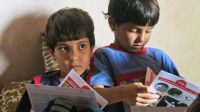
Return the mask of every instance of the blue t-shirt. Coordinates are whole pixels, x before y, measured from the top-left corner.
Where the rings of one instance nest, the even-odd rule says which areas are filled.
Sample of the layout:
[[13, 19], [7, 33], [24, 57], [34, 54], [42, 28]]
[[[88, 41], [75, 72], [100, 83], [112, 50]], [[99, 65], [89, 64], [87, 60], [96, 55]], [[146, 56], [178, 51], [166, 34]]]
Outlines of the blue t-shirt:
[[140, 51], [136, 52], [131, 52], [124, 49], [114, 44], [101, 48], [97, 49], [93, 56], [91, 67], [92, 75], [90, 80], [90, 84], [94, 86], [98, 84], [103, 85], [108, 87], [126, 83], [130, 83], [135, 81], [139, 81], [144, 82], [144, 80], [146, 73], [147, 67], [150, 67], [156, 74], [160, 72], [160, 70], [163, 70], [170, 73], [177, 75], [179, 75], [179, 74], [175, 65], [168, 55], [163, 52], [162, 50], [154, 48], [144, 48]]

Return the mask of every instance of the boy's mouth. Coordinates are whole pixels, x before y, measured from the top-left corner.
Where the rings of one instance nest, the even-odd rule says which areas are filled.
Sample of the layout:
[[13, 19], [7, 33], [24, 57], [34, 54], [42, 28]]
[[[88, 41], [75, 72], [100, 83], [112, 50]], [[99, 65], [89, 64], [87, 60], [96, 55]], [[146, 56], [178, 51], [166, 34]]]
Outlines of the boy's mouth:
[[133, 45], [130, 47], [141, 47], [141, 45]]
[[129, 48], [130, 51], [135, 52], [140, 51], [143, 47], [143, 45], [131, 45]]
[[72, 68], [78, 68], [83, 66], [79, 64], [78, 64], [73, 64], [69, 66]]
[[130, 45], [132, 46], [143, 46], [143, 44], [142, 43], [139, 43], [135, 44]]
[[143, 48], [143, 45], [132, 45], [131, 48], [135, 49], [139, 49]]

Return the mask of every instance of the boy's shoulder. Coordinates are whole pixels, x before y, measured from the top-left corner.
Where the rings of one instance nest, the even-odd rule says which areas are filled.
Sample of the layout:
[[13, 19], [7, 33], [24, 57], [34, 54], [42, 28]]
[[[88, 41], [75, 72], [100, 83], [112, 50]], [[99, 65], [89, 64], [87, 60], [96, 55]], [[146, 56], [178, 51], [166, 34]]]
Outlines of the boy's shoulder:
[[[107, 46], [101, 47], [100, 47], [94, 51], [97, 52], [107, 52], [105, 51], [112, 52], [122, 51], [126, 52], [126, 50], [117, 46], [113, 46], [112, 44]], [[145, 51], [149, 52], [160, 53], [164, 53], [164, 51], [158, 48], [148, 47], [143, 48], [145, 49]]]
[[165, 59], [166, 60], [171, 60], [169, 56], [167, 55], [169, 54], [167, 54], [162, 50], [158, 48], [152, 48], [148, 47], [147, 50], [146, 54], [151, 57], [154, 57], [161, 60]]
[[54, 70], [56, 71], [50, 71], [39, 74], [35, 76], [34, 75], [34, 79], [36, 77], [50, 77], [59, 76], [59, 70]]
[[150, 47], [146, 47], [147, 51], [152, 52], [163, 52], [161, 49], [157, 48]]
[[145, 47], [143, 50], [136, 53], [128, 51], [120, 47], [113, 44], [110, 44], [110, 45], [102, 47], [99, 47], [99, 48], [95, 50], [94, 55], [110, 55], [108, 56], [112, 55], [116, 55], [117, 52], [117, 54], [119, 53], [132, 54], [136, 55], [134, 54], [139, 54], [146, 55], [162, 57], [167, 55], [164, 51], [158, 48], [149, 47]]
[[40, 84], [43, 79], [55, 79], [59, 78], [59, 72], [60, 74], [59, 70], [55, 70], [57, 71], [52, 71], [39, 74], [33, 77], [35, 78], [33, 78], [34, 84]]
[[59, 76], [60, 72], [59, 70], [54, 70], [56, 71], [51, 71], [43, 73], [42, 76], [44, 77], [48, 77]]
[[108, 46], [102, 46], [104, 47], [99, 47], [95, 49], [94, 54], [104, 52], [113, 52], [114, 50], [112, 47]]

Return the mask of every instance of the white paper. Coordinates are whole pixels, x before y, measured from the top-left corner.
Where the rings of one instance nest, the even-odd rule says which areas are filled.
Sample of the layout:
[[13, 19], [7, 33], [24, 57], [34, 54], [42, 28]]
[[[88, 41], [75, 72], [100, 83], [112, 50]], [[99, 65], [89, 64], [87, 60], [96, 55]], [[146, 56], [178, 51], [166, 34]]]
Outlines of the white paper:
[[108, 101], [106, 100], [100, 95], [90, 86], [79, 76], [76, 72], [72, 69], [69, 73], [64, 79], [59, 86], [60, 88], [64, 83], [66, 80], [72, 87], [77, 88], [81, 88], [89, 90], [92, 90], [94, 92], [96, 99], [98, 107], [102, 109], [108, 104]]
[[156, 103], [152, 104], [152, 106], [158, 106], [171, 107], [184, 106], [188, 106], [193, 102], [196, 97], [199, 92], [200, 94], [200, 87], [197, 86], [191, 83], [183, 78], [177, 76], [164, 71], [160, 71], [159, 73], [150, 86], [153, 90], [152, 92], [157, 93], [155, 92], [159, 92], [161, 93], [161, 97], [159, 99]]
[[92, 108], [97, 107], [96, 101], [94, 94], [94, 92], [90, 90], [86, 90], [77, 88], [57, 87], [56, 86], [40, 85], [30, 84], [26, 84], [26, 88], [28, 92], [29, 97], [31, 102], [32, 108], [34, 112], [42, 112], [47, 106], [49, 102], [50, 101], [57, 98], [64, 98], [73, 102], [78, 109], [81, 109], [85, 107], [89, 107]]
[[145, 80], [145, 84], [146, 86], [150, 86], [153, 81], [156, 77], [157, 76], [155, 72], [149, 67], [147, 67], [147, 70]]

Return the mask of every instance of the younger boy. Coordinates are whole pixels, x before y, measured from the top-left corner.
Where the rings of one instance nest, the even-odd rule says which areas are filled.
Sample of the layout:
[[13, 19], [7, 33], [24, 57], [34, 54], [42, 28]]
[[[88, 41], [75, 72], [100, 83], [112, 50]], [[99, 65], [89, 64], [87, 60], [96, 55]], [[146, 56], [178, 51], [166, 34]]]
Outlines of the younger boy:
[[[150, 67], [155, 73], [159, 73], [160, 69], [176, 75], [180, 75], [179, 74], [174, 64], [170, 58], [164, 52], [159, 49], [153, 48], [146, 48], [145, 45], [149, 41], [153, 28], [157, 23], [159, 19], [159, 15], [160, 11], [159, 6], [157, 0], [110, 0], [108, 11], [109, 12], [104, 15], [108, 18], [108, 22], [112, 31], [113, 31], [115, 39], [114, 42], [107, 46], [99, 49], [94, 52], [93, 56], [93, 60], [91, 68], [91, 74], [89, 74], [94, 76], [92, 76], [90, 82], [93, 87], [98, 88], [112, 87], [117, 85], [130, 83], [135, 82], [140, 82], [144, 83], [144, 79], [146, 74], [147, 67]], [[145, 100], [144, 96], [140, 97], [136, 96], [135, 98], [136, 100], [135, 105], [145, 106], [151, 102], [144, 103], [143, 101]], [[135, 95], [141, 93], [136, 91]]]
[[[91, 18], [88, 14], [88, 13], [80, 9], [74, 8], [64, 8], [60, 10], [51, 15], [48, 20], [45, 31], [45, 37], [47, 45], [49, 48], [54, 60], [58, 63], [59, 67], [59, 70], [45, 73], [38, 75], [34, 77], [32, 83], [35, 84], [49, 85], [54, 86], [58, 86], [68, 73], [71, 69], [74, 69], [85, 81], [89, 70], [90, 59], [93, 53], [93, 49], [95, 44], [94, 31], [94, 27], [93, 22]], [[133, 88], [140, 88], [135, 86], [135, 84], [133, 84], [125, 87], [118, 87], [109, 89], [103, 89], [101, 95], [107, 98], [111, 103], [113, 99], [119, 101], [126, 98], [124, 97], [122, 98], [117, 96], [123, 96], [118, 94], [115, 96], [106, 96], [107, 94], [111, 92], [115, 92], [116, 90], [121, 91], [133, 91]], [[29, 97], [28, 96], [28, 95], [26, 91], [17, 109], [17, 112], [25, 112], [30, 111], [31, 106]], [[147, 88], [145, 87], [141, 89], [145, 90]], [[157, 99], [157, 95], [156, 98], [153, 97], [153, 99]]]
[[[54, 86], [58, 86], [68, 73], [71, 69], [74, 69], [84, 80], [88, 71], [88, 67], [90, 62], [90, 57], [92, 56], [95, 43], [94, 32], [94, 27], [93, 22], [90, 16], [84, 11], [80, 9], [74, 8], [63, 8], [50, 16], [46, 25], [45, 33], [45, 37], [47, 45], [52, 55], [54, 60], [58, 63], [59, 67], [60, 70], [44, 73], [40, 75], [35, 76], [33, 79], [32, 83], [35, 84], [49, 85]], [[17, 111], [22, 112], [30, 111], [31, 107], [30, 100], [28, 96], [27, 92], [25, 92], [19, 105], [17, 109]]]

